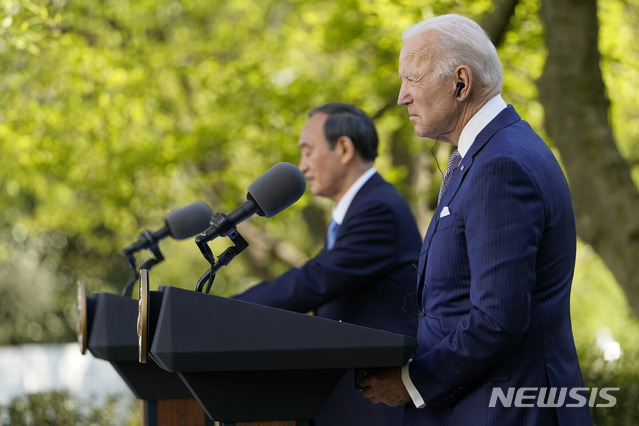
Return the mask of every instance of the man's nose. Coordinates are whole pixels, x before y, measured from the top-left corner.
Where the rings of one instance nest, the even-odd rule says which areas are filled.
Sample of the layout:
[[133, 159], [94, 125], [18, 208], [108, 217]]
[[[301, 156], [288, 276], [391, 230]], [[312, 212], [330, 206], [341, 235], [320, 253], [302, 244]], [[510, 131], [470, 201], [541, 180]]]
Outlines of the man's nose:
[[298, 167], [302, 173], [306, 174], [307, 167], [306, 162], [303, 157], [301, 157], [299, 163]]
[[398, 96], [397, 103], [400, 107], [401, 106], [407, 105], [412, 102], [412, 100], [405, 86], [405, 82], [402, 82]]

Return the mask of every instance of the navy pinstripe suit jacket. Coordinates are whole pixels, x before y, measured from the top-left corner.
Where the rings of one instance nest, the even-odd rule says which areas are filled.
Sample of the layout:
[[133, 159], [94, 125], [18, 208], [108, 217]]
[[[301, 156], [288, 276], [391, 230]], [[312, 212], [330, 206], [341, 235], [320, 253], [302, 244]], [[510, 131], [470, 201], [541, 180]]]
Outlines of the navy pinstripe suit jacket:
[[489, 407], [493, 387], [500, 387], [506, 395], [509, 387], [584, 387], [572, 334], [569, 301], [576, 251], [576, 232], [569, 188], [561, 168], [548, 147], [509, 105], [480, 132], [458, 168], [431, 221], [422, 248], [418, 270], [418, 297], [421, 309], [418, 333], [418, 349], [410, 368], [410, 376], [428, 406], [418, 410], [410, 403], [405, 410], [404, 425], [513, 425], [592, 424], [588, 406], [577, 408], [505, 408], [498, 402], [495, 407]]

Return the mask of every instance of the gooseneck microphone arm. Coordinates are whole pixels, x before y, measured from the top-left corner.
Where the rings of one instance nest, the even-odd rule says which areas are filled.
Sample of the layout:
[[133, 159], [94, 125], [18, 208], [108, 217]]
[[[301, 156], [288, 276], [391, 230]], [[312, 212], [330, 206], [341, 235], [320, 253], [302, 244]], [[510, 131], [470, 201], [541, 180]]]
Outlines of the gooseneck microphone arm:
[[[148, 269], [164, 260], [164, 257], [160, 251], [158, 243], [161, 240], [169, 236], [179, 240], [194, 236], [206, 229], [209, 225], [212, 214], [210, 208], [204, 202], [194, 202], [184, 207], [171, 211], [165, 218], [165, 226], [159, 230], [154, 232], [146, 230], [141, 233], [137, 241], [121, 251], [121, 253], [132, 272], [131, 278], [124, 287], [121, 294], [130, 298], [133, 287], [139, 278], [139, 269]], [[149, 249], [154, 257], [148, 260], [139, 268], [136, 268], [135, 253], [144, 249]]]
[[160, 240], [170, 235], [170, 229], [166, 226], [161, 229], [155, 232], [153, 232], [146, 230], [141, 233], [137, 241], [124, 249], [120, 252], [124, 255], [128, 255], [149, 247], [155, 244]]
[[[208, 241], [212, 238], [202, 233], [196, 239], [196, 243], [206, 260], [210, 263], [211, 267], [198, 281], [196, 285], [195, 291], [202, 292], [206, 283], [205, 293], [209, 293], [217, 272], [221, 267], [227, 265], [241, 252], [248, 246], [248, 242], [243, 238], [234, 225], [226, 228], [221, 236], [228, 236], [235, 245], [227, 248], [218, 258], [217, 262], [214, 256], [208, 245]], [[218, 213], [212, 218], [211, 223], [229, 223], [228, 217], [222, 213]]]
[[[196, 291], [202, 292], [205, 282], [209, 282], [205, 292], [209, 291], [216, 273], [222, 266], [226, 265], [238, 254], [249, 245], [237, 230], [236, 225], [245, 220], [254, 214], [268, 218], [277, 214], [297, 201], [304, 193], [306, 186], [305, 178], [299, 169], [291, 163], [282, 162], [276, 164], [259, 177], [247, 189], [247, 201], [228, 214], [218, 213], [211, 219], [209, 228], [196, 237], [195, 241], [206, 260], [211, 264], [211, 268], [200, 279], [196, 285]], [[211, 240], [221, 236], [228, 236], [235, 244], [224, 252], [217, 261], [207, 244]]]
[[[164, 228], [156, 233], [152, 233], [147, 230], [140, 235], [138, 243], [128, 247], [121, 252], [125, 259], [125, 260], [131, 271], [131, 277], [124, 287], [121, 294], [127, 297], [131, 297], [133, 287], [139, 279], [139, 269], [150, 269], [155, 265], [163, 261], [164, 257], [159, 248], [158, 240], [169, 234], [168, 228]], [[147, 260], [137, 269], [136, 264], [134, 253], [142, 249], [131, 249], [132, 246], [139, 243], [144, 240], [145, 243], [143, 247], [150, 250], [154, 257]], [[159, 234], [159, 233], [166, 230], [165, 235], [157, 239], [153, 238], [154, 234]]]
[[[195, 291], [202, 292], [206, 283], [205, 293], [209, 293], [217, 272], [221, 267], [229, 264], [235, 256], [245, 249], [248, 245], [245, 239], [237, 232], [236, 224], [261, 211], [259, 207], [250, 194], [247, 194], [247, 201], [227, 215], [223, 213], [217, 213], [212, 217], [209, 228], [196, 237], [195, 242], [206, 260], [210, 263], [211, 267], [198, 281], [196, 285]], [[228, 248], [220, 255], [217, 261], [207, 243], [218, 236], [223, 237], [228, 236], [235, 245]]]
[[243, 221], [254, 214], [260, 214], [261, 210], [250, 194], [247, 194], [247, 201], [227, 215], [223, 213], [216, 213], [211, 219], [209, 228], [204, 231], [196, 237], [195, 241], [198, 246], [216, 238], [219, 236], [230, 236], [230, 233], [237, 232], [235, 225]]

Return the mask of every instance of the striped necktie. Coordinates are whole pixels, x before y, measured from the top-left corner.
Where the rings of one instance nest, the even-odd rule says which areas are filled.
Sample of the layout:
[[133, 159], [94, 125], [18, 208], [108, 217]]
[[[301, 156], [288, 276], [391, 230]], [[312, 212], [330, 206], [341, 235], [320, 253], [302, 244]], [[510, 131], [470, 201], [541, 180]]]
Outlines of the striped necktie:
[[455, 171], [461, 162], [462, 158], [458, 150], [457, 149], [452, 152], [442, 182], [439, 193], [438, 200], [438, 204], [446, 191]]

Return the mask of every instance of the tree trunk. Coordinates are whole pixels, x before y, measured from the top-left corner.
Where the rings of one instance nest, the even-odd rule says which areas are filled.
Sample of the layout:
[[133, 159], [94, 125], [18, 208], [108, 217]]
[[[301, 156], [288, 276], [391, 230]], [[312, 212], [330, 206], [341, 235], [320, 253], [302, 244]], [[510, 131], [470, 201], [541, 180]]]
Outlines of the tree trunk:
[[571, 187], [579, 236], [593, 247], [605, 262], [623, 289], [634, 312], [639, 315], [639, 193], [631, 178], [629, 166], [618, 151], [608, 119], [608, 103], [599, 65], [597, 4], [596, 0], [542, 0], [541, 15], [544, 22], [548, 55], [543, 74], [539, 82], [539, 95], [545, 110], [546, 129], [560, 152]]
[[481, 25], [484, 29], [491, 37], [496, 46], [500, 45], [506, 32], [508, 25], [517, 5], [520, 0], [502, 0], [495, 4], [493, 11], [482, 18]]

